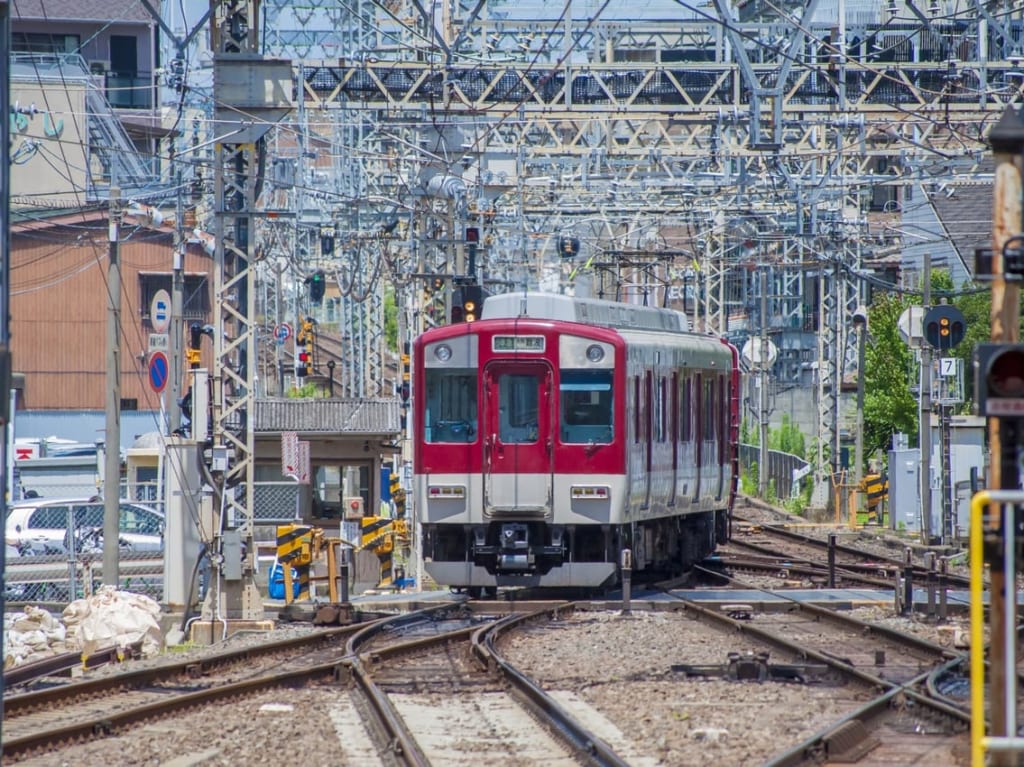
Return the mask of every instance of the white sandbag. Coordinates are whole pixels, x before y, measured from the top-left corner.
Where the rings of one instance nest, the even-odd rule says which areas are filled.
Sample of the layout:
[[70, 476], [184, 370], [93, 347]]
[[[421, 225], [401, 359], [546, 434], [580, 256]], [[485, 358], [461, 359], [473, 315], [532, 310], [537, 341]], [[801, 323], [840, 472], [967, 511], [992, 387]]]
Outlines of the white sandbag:
[[110, 585], [103, 585], [93, 596], [70, 603], [64, 612], [64, 622], [69, 627], [65, 641], [87, 656], [105, 647], [115, 646], [122, 648], [142, 640], [142, 654], [148, 656], [158, 654], [162, 648], [162, 634], [157, 618], [160, 613], [159, 604], [143, 595], [120, 591]]

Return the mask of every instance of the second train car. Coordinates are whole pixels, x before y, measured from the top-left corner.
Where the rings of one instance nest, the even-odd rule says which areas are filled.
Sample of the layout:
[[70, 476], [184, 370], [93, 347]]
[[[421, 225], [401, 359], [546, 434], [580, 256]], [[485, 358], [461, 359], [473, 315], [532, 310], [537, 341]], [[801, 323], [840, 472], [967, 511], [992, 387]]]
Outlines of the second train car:
[[426, 572], [438, 583], [475, 592], [506, 586], [597, 588], [617, 583], [622, 550], [630, 549], [633, 570], [661, 575], [679, 572], [708, 555], [727, 533], [737, 473], [739, 359], [735, 348], [717, 337], [688, 331], [685, 316], [675, 311], [600, 300], [532, 292], [492, 296], [486, 300], [480, 320], [434, 328], [414, 341], [413, 413], [415, 491]]

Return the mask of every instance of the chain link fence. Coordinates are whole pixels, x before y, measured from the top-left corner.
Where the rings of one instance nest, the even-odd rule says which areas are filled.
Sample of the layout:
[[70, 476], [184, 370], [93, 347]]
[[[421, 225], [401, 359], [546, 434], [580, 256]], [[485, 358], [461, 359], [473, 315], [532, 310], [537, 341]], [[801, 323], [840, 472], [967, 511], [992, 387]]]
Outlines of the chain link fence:
[[[8, 506], [5, 530], [6, 558], [5, 598], [11, 602], [59, 604], [90, 595], [103, 583], [103, 503], [93, 487], [71, 482], [64, 485], [51, 482], [46, 497], [21, 498]], [[164, 513], [156, 482], [121, 484], [119, 531], [119, 587], [161, 601], [164, 594]], [[254, 488], [254, 523], [258, 539], [266, 537], [273, 549], [275, 525], [296, 521], [305, 487], [292, 482], [258, 482]]]

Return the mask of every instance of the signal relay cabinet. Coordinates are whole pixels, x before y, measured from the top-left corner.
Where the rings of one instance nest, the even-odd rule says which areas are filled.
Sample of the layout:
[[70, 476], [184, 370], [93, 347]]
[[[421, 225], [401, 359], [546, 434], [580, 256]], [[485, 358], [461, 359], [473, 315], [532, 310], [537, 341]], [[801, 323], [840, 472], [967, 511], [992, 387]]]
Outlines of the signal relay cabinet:
[[[941, 530], [943, 510], [942, 495], [944, 482], [951, 493], [951, 511], [953, 518], [953, 538], [967, 540], [969, 522], [972, 470], [982, 484], [987, 468], [985, 449], [986, 431], [985, 418], [974, 416], [950, 416], [950, 458], [951, 480], [945, 477], [943, 470], [941, 437], [938, 415], [933, 413], [931, 428], [932, 451], [930, 476], [931, 496], [930, 529], [936, 533]], [[888, 504], [889, 524], [892, 529], [921, 532], [920, 449], [901, 448], [889, 450], [889, 481]]]

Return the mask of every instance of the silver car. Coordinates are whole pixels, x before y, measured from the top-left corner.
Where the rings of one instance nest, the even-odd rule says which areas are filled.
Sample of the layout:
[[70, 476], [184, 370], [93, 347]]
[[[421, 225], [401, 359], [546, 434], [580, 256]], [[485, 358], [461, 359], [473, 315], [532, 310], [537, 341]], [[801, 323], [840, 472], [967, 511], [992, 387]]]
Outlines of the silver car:
[[[16, 503], [8, 507], [5, 529], [5, 541], [9, 552], [12, 546], [24, 555], [66, 554], [73, 543], [67, 529], [70, 521], [74, 532], [74, 547], [76, 551], [102, 550], [102, 538], [104, 507], [103, 502], [92, 499], [51, 499], [38, 498]], [[136, 552], [158, 552], [163, 550], [164, 513], [150, 507], [127, 501], [120, 501], [119, 543], [121, 550]]]

